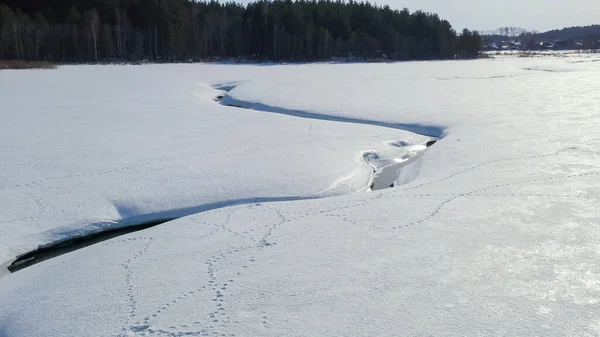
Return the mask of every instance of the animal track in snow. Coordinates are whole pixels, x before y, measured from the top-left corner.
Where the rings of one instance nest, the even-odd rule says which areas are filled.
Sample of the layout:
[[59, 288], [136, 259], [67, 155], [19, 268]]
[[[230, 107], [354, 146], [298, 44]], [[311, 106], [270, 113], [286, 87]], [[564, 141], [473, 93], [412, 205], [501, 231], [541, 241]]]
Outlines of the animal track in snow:
[[19, 222], [24, 222], [42, 218], [45, 213], [46, 213], [47, 209], [45, 205], [42, 201], [41, 199], [37, 198], [34, 199], [35, 207], [35, 212], [36, 214], [5, 221], [0, 221], [0, 224], [9, 224]]
[[[236, 246], [224, 251], [215, 253], [208, 257], [203, 263], [206, 275], [206, 281], [199, 284], [196, 288], [185, 291], [175, 296], [140, 321], [123, 328], [122, 332], [136, 335], [193, 336], [230, 336], [228, 326], [232, 324], [239, 324], [228, 310], [227, 294], [229, 287], [236, 285], [235, 277], [221, 275], [219, 267], [221, 263], [236, 256], [240, 263], [236, 275], [240, 275], [258, 261], [258, 257], [254, 253], [260, 250], [269, 248], [277, 243], [268, 242], [275, 229], [284, 224], [302, 217], [289, 218], [278, 208], [262, 205], [265, 210], [272, 211], [276, 218], [268, 226], [256, 224], [254, 228], [264, 232], [260, 240], [253, 240], [253, 244], [245, 246]], [[206, 317], [198, 317], [194, 322], [184, 325], [155, 328], [152, 320], [160, 320], [160, 316], [166, 311], [174, 308], [182, 301], [190, 300], [199, 293], [211, 294], [211, 299], [208, 305], [209, 309]], [[210, 225], [215, 226], [215, 230], [232, 234], [238, 239], [246, 238], [228, 230], [230, 224], [236, 211], [243, 207], [235, 207], [228, 210], [224, 219], [219, 223]], [[143, 255], [146, 248], [129, 260], [128, 264]], [[268, 324], [267, 315], [261, 315], [261, 324]], [[136, 241], [129, 239], [120, 242]], [[189, 239], [194, 237], [184, 237], [181, 239]], [[131, 283], [130, 278], [127, 282]], [[207, 237], [208, 235], [199, 238]]]
[[[575, 147], [569, 147], [555, 152], [538, 155], [512, 157], [508, 157], [487, 161], [470, 167], [451, 174], [445, 177], [428, 182], [416, 185], [405, 189], [401, 189], [396, 192], [404, 192], [445, 181], [468, 172], [485, 166], [502, 162], [523, 160], [544, 158], [546, 157], [555, 156], [563, 152], [572, 151], [580, 151], [589, 152], [585, 150], [581, 150]], [[588, 151], [593, 153], [597, 153], [592, 151]]]
[[[125, 278], [125, 282], [126, 294], [128, 305], [128, 315], [126, 324], [132, 321], [136, 317], [137, 307], [137, 302], [135, 294], [134, 284], [132, 280], [134, 273], [132, 265], [133, 262], [138, 259], [146, 253], [154, 239], [150, 237], [142, 248], [134, 256], [130, 258], [124, 263], [122, 265], [126, 272]], [[122, 330], [124, 331], [127, 329], [123, 326]]]
[[[445, 200], [440, 204], [435, 207], [434, 211], [424, 218], [403, 225], [392, 227], [392, 229], [397, 229], [404, 228], [423, 223], [435, 217], [441, 210], [445, 206], [458, 198], [470, 196], [527, 196], [550, 197], [579, 198], [583, 198], [590, 199], [586, 196], [549, 194], [535, 194], [517, 193], [509, 194], [511, 193], [503, 194], [481, 194], [484, 192], [499, 188], [530, 183], [563, 179], [569, 179], [579, 177], [591, 176], [600, 174], [600, 171], [593, 171], [591, 172], [583, 173], [564, 176], [541, 178], [502, 184], [492, 186], [474, 190], [466, 193], [457, 194]], [[444, 194], [437, 194], [426, 194], [423, 196], [441, 196]], [[380, 229], [384, 229], [384, 228], [373, 226], [373, 228]], [[389, 198], [394, 198], [394, 196], [390, 196]]]

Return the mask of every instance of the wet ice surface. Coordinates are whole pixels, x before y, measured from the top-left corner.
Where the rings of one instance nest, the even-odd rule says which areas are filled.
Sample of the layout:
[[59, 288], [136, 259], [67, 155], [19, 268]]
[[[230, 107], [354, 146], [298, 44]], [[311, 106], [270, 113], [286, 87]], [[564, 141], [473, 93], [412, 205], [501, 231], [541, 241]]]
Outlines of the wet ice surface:
[[[98, 205], [89, 213], [111, 225], [124, 218], [195, 206], [212, 192], [226, 202], [243, 195], [248, 203], [197, 213], [144, 231], [115, 238], [39, 264], [0, 279], [0, 331], [7, 336], [195, 336], [398, 336], [508, 335], [513, 336], [592, 336], [600, 334], [600, 278], [598, 274], [600, 167], [599, 105], [598, 62], [572, 63], [578, 59], [503, 59], [467, 62], [411, 63], [376, 65], [317, 65], [266, 67], [195, 65], [111, 68], [95, 67], [59, 69], [57, 81], [105, 73], [104, 81], [119, 76], [121, 87], [110, 86], [106, 94], [149, 85], [150, 89], [128, 98], [133, 121], [119, 124], [129, 144], [141, 144], [127, 149], [160, 161], [104, 173], [86, 178], [89, 167], [72, 167], [65, 173], [51, 157], [79, 159], [84, 151], [75, 153], [51, 143], [33, 159], [48, 158], [56, 167], [38, 164], [19, 170], [33, 151], [9, 137], [18, 128], [35, 127], [3, 111], [2, 143], [13, 179], [6, 177], [0, 195], [12, 207], [2, 210], [3, 228], [23, 230], [24, 223], [32, 226], [15, 240], [1, 242], [6, 252], [18, 251], [13, 242], [29, 242], [28, 248], [47, 239], [37, 222], [5, 223], [20, 217], [43, 218], [30, 211], [43, 204], [50, 219], [66, 219], [53, 209], [64, 209], [68, 219], [87, 219], [88, 205]], [[361, 155], [375, 149], [380, 160], [393, 157], [391, 141], [408, 140], [397, 145], [422, 144], [428, 140], [382, 124], [415, 126], [443, 131], [444, 138], [414, 158], [418, 169], [403, 170], [403, 186], [358, 194], [374, 172]], [[112, 148], [111, 140], [91, 135], [79, 145], [63, 134], [62, 142], [89, 149], [115, 169], [125, 159], [98, 149]], [[65, 125], [84, 123], [93, 116], [94, 125], [103, 124], [105, 108], [81, 117], [80, 109], [102, 103], [90, 99], [71, 106], [58, 105], [67, 116]], [[276, 107], [334, 118], [375, 121], [381, 125], [322, 121], [267, 112], [263, 107]], [[223, 107], [212, 100], [218, 94], [211, 85], [236, 82], [228, 96], [249, 104], [249, 110]], [[19, 79], [46, 87], [47, 73], [28, 73]], [[16, 188], [11, 186], [43, 172], [54, 178]], [[173, 132], [146, 145], [152, 126]], [[278, 201], [280, 196], [306, 196], [316, 193], [323, 199]], [[272, 196], [262, 201], [250, 202], [256, 196]], [[532, 71], [525, 68], [554, 69], [562, 71]], [[80, 228], [81, 220], [66, 229]], [[136, 188], [120, 188], [126, 182]]]

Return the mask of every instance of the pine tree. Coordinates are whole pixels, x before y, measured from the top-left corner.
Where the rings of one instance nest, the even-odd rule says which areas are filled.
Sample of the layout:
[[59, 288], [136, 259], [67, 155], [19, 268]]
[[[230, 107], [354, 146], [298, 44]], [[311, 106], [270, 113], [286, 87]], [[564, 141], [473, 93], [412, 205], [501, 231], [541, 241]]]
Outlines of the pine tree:
[[386, 6], [377, 6], [368, 2], [265, 0], [250, 3], [245, 6], [233, 2], [221, 3], [214, 0], [200, 2], [189, 0], [72, 0], [36, 1], [4, 0], [5, 5], [0, 5], [0, 59], [45, 60], [63, 62], [98, 62], [116, 59], [133, 61], [143, 59], [162, 61], [182, 61], [190, 59], [217, 59], [230, 58], [258, 60], [310, 61], [328, 59], [332, 57], [365, 60], [384, 57], [392, 60], [469, 58], [478, 56], [482, 40], [477, 32], [463, 31], [459, 37], [450, 24], [436, 15], [419, 11], [412, 13], [405, 9], [399, 11]]

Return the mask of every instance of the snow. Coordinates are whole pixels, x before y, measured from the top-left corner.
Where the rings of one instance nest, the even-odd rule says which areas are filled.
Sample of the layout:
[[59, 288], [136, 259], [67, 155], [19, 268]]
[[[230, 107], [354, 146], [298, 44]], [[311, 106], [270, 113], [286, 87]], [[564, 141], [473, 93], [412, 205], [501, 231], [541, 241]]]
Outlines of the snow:
[[[66, 254], [0, 278], [0, 336], [457, 336], [595, 336], [600, 334], [600, 229], [599, 225], [600, 125], [600, 63], [567, 58], [504, 58], [463, 62], [416, 62], [392, 64], [324, 64], [292, 66], [182, 65], [105, 67], [63, 67], [53, 72], [0, 72], [1, 127], [0, 132], [4, 169], [0, 176], [0, 250], [4, 261], [33, 248], [82, 233], [170, 214], [186, 217]], [[374, 175], [369, 164], [387, 167], [396, 160], [411, 162], [400, 169], [395, 188], [364, 192]], [[425, 150], [417, 145], [430, 139], [401, 129], [443, 138]], [[210, 85], [227, 90], [221, 103], [238, 105], [248, 109], [223, 106], [212, 99], [222, 93]]]
[[3, 169], [0, 180], [0, 262], [5, 262], [35, 248], [71, 237], [155, 219], [181, 216], [238, 203], [321, 197], [356, 192], [368, 186], [372, 171], [360, 154], [367, 149], [386, 155], [405, 153], [403, 149], [388, 145], [386, 141], [401, 138], [417, 144], [428, 138], [400, 130], [301, 119], [225, 107], [212, 100], [222, 92], [211, 87], [225, 67], [200, 66], [190, 75], [187, 66], [151, 67], [61, 67], [57, 72], [6, 72], [0, 78], [3, 109], [1, 120], [0, 142], [3, 155]]

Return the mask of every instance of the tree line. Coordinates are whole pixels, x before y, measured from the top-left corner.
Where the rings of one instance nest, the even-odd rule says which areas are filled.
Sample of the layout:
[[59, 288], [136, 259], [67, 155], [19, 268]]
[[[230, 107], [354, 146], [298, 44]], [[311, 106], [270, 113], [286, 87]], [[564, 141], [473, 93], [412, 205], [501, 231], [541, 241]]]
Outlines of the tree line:
[[418, 11], [411, 13], [406, 9], [396, 11], [388, 6], [377, 6], [367, 2], [318, 0], [304, 1], [278, 0], [253, 2], [246, 5], [230, 2], [178, 0], [3, 0], [0, 4], [0, 59], [70, 62], [130, 61], [149, 60], [160, 62], [175, 62], [193, 60], [203, 60], [310, 61], [334, 59], [359, 60], [385, 59], [396, 60], [472, 58], [477, 57], [481, 49], [481, 36], [475, 31], [464, 30], [459, 35], [447, 21], [435, 14]]

